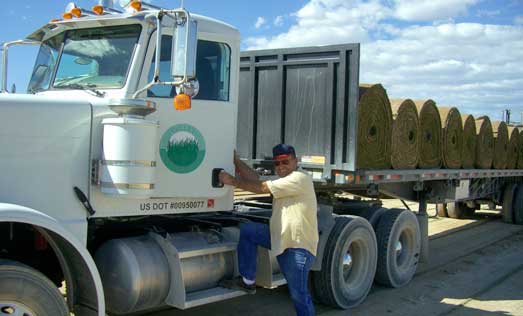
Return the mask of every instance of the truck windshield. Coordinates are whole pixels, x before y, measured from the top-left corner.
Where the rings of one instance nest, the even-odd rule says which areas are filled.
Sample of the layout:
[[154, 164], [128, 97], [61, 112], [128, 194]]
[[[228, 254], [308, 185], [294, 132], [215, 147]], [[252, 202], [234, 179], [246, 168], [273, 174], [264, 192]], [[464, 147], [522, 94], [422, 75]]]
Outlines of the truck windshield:
[[131, 59], [141, 31], [141, 25], [120, 26], [71, 30], [56, 36], [46, 41], [42, 44], [28, 89], [31, 93], [48, 89], [54, 73], [55, 75], [52, 87], [56, 89], [101, 88], [120, 88], [124, 86]]

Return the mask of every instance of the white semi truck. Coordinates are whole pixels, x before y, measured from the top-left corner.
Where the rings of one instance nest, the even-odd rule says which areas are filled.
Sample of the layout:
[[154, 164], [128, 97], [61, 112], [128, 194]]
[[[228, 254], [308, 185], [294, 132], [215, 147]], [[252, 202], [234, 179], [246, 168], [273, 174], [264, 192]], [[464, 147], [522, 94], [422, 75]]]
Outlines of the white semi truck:
[[[237, 123], [240, 86], [251, 82], [240, 77], [240, 69], [262, 74], [264, 69], [292, 69], [299, 63], [316, 66], [314, 58], [334, 49], [338, 54], [328, 56], [328, 71], [342, 70], [341, 90], [351, 92], [337, 99], [345, 106], [337, 116], [342, 125], [326, 137], [340, 146], [328, 153], [333, 161], [302, 161], [302, 167], [312, 173], [321, 192], [343, 189], [364, 191], [368, 195], [386, 194], [420, 202], [420, 211], [388, 210], [373, 204], [345, 201], [322, 205], [318, 210], [320, 241], [311, 279], [313, 293], [319, 302], [339, 308], [351, 308], [364, 300], [374, 281], [396, 288], [410, 282], [420, 259], [427, 259], [427, 202], [452, 203], [453, 207], [473, 207], [484, 200], [503, 204], [513, 217], [523, 216], [523, 190], [520, 170], [385, 170], [363, 171], [355, 169], [355, 112], [359, 65], [359, 45], [289, 50], [285, 53], [270, 51], [240, 55], [240, 35], [235, 28], [210, 18], [190, 14], [184, 9], [162, 9], [137, 0], [123, 1], [122, 8], [115, 8], [111, 0], [87, 10], [70, 3], [62, 19], [51, 21], [21, 41], [4, 43], [0, 110], [0, 315], [59, 316], [129, 315], [167, 307], [183, 309], [240, 296], [244, 293], [218, 287], [219, 280], [237, 275], [236, 247], [241, 223], [248, 221], [266, 222], [271, 215], [270, 200], [233, 204], [234, 189], [220, 184], [216, 175], [223, 169], [233, 173], [232, 155], [237, 143]], [[7, 92], [9, 47], [34, 43], [40, 47], [26, 95]], [[286, 284], [272, 253], [259, 248], [257, 284], [268, 289]], [[266, 170], [267, 162], [246, 151], [247, 161]], [[238, 129], [240, 147], [243, 130]]]

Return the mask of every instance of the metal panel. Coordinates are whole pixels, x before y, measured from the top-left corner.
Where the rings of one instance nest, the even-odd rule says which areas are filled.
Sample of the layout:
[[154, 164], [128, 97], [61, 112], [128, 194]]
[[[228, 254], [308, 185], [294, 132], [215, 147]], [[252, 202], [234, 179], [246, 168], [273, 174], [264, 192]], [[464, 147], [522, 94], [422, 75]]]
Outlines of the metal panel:
[[320, 64], [316, 65], [292, 66], [286, 67], [285, 120], [284, 142], [292, 144], [300, 155], [330, 157], [332, 121], [332, 103], [328, 101], [332, 100], [332, 85], [329, 79], [332, 75], [327, 64]]
[[[242, 157], [247, 157], [252, 158], [252, 143], [254, 127], [254, 99], [252, 95], [254, 91], [254, 74], [250, 71], [251, 67], [249, 66], [240, 68], [239, 85], [239, 91], [242, 91], [239, 95], [237, 131], [237, 145], [236, 149], [238, 154]], [[250, 61], [248, 57], [246, 61]]]
[[[298, 156], [324, 156], [326, 165], [318, 166], [324, 170], [323, 176], [329, 178], [331, 169], [354, 171], [355, 165], [355, 157], [359, 68], [359, 44], [347, 44], [330, 46], [251, 51], [243, 52], [241, 56], [241, 80], [237, 147], [241, 157], [258, 161], [268, 159], [272, 156], [271, 147], [280, 142], [285, 142], [295, 146]], [[248, 125], [252, 127], [252, 135]]]
[[277, 67], [272, 66], [270, 67], [259, 67], [256, 69], [257, 93], [257, 115], [255, 153], [257, 159], [266, 159], [272, 157], [272, 147], [276, 144], [281, 142], [281, 135], [282, 109], [281, 98], [278, 92], [281, 88], [279, 73]]

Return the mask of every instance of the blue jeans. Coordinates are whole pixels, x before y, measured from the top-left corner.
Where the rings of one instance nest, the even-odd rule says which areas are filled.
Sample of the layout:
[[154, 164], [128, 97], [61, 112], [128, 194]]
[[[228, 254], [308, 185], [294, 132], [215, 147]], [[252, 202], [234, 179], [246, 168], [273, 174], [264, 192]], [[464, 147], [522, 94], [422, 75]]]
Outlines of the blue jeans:
[[[308, 288], [308, 274], [314, 261], [314, 257], [309, 251], [299, 248], [289, 248], [277, 257], [280, 269], [287, 281], [290, 294], [298, 316], [310, 316], [314, 315], [314, 308]], [[256, 272], [257, 245], [271, 250], [270, 232], [268, 225], [252, 222], [240, 224], [240, 240], [238, 244], [238, 253], [239, 271], [242, 276], [250, 280], [255, 280]]]

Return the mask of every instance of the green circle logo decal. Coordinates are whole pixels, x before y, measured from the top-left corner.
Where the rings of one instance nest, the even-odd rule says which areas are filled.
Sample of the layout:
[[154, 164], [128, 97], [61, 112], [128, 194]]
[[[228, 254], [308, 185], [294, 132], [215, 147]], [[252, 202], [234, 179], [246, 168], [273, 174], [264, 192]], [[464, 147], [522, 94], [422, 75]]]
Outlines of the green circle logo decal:
[[160, 155], [163, 162], [166, 167], [173, 172], [183, 174], [192, 172], [200, 166], [205, 156], [205, 141], [199, 130], [192, 126], [187, 124], [179, 124], [171, 127], [164, 133], [160, 141]]

